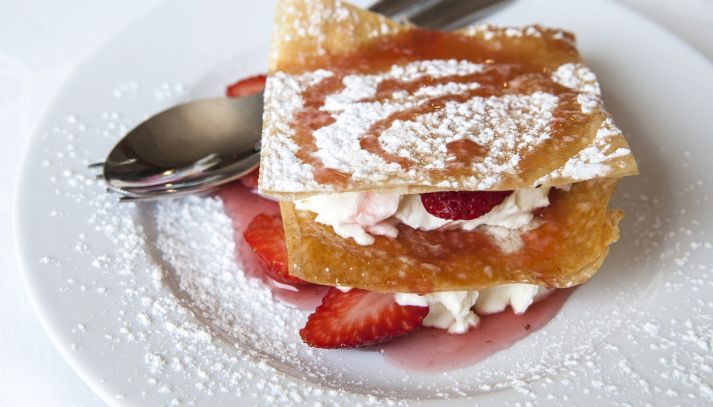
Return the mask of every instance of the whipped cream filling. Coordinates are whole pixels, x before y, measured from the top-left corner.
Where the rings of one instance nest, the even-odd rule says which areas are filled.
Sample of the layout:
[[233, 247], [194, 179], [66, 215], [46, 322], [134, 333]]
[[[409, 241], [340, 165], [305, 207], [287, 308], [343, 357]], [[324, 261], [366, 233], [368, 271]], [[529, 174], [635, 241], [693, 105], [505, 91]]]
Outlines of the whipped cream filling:
[[301, 200], [293, 201], [297, 210], [307, 210], [317, 214], [315, 221], [332, 227], [336, 234], [344, 238], [351, 238], [361, 245], [370, 245], [374, 243], [374, 235], [381, 235], [394, 238], [398, 236], [398, 231], [391, 217], [398, 212], [401, 196], [396, 194], [381, 194], [369, 192], [347, 192], [333, 194], [317, 195]]
[[471, 231], [482, 225], [498, 226], [510, 229], [518, 229], [530, 223], [533, 218], [533, 211], [538, 208], [544, 207], [549, 205], [548, 195], [550, 187], [516, 190], [500, 204], [496, 206], [489, 212], [475, 219], [469, 220], [449, 220], [439, 218], [428, 213], [422, 203], [420, 195], [407, 195], [403, 196], [398, 210], [394, 216], [403, 223], [413, 228], [428, 231], [446, 228], [459, 228], [467, 231]]
[[436, 217], [428, 213], [423, 206], [419, 195], [382, 194], [370, 192], [352, 192], [318, 195], [294, 202], [297, 210], [306, 210], [316, 213], [316, 221], [332, 227], [336, 234], [344, 238], [351, 238], [361, 245], [369, 245], [374, 243], [374, 235], [381, 235], [394, 238], [398, 236], [397, 223], [401, 222], [413, 228], [426, 231], [455, 228], [471, 231], [483, 225], [512, 229], [520, 229], [533, 222], [533, 210], [550, 205], [548, 195], [550, 187], [515, 190], [500, 204], [484, 215], [472, 220], [449, 220]]
[[423, 295], [406, 293], [395, 293], [395, 299], [398, 304], [416, 306], [429, 307], [429, 312], [423, 321], [423, 326], [447, 329], [449, 333], [458, 334], [466, 333], [470, 328], [478, 325], [480, 320], [479, 315], [489, 314], [504, 311], [507, 306], [511, 306], [515, 314], [522, 314], [535, 302], [546, 297], [553, 291], [542, 286], [528, 284], [504, 284], [477, 291], [461, 291], [441, 292]]

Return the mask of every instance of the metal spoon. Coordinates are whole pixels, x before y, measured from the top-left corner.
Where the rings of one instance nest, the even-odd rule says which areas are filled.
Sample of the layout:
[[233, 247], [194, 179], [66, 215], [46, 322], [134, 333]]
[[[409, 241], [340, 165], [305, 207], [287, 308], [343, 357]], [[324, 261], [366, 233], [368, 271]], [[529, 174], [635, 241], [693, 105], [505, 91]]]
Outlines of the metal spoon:
[[[164, 197], [171, 197], [206, 191], [243, 176], [258, 167], [262, 121], [263, 94], [239, 98], [218, 98], [193, 101], [173, 107], [150, 118], [129, 132], [111, 151], [105, 162], [92, 165], [103, 167], [103, 177], [110, 189], [124, 195], [124, 201], [149, 200]], [[370, 9], [391, 15], [418, 21], [419, 25], [431, 27], [453, 27], [454, 22], [465, 22], [463, 17], [485, 8], [490, 8], [494, 3], [503, 0], [380, 0]]]
[[215, 186], [240, 177], [251, 171], [258, 165], [259, 159], [263, 99], [261, 94], [239, 98], [219, 98], [199, 100], [175, 106], [152, 117], [129, 132], [112, 150], [103, 165], [103, 174], [109, 188], [126, 195], [137, 196], [153, 192], [151, 187], [168, 189], [172, 186], [188, 181], [196, 188], [206, 181]]

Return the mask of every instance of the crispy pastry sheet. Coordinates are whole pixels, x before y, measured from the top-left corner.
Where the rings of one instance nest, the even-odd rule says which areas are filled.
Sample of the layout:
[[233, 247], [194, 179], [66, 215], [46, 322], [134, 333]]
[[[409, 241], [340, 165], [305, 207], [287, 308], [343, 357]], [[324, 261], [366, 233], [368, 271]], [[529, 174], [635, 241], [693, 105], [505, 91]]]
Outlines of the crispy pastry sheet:
[[608, 202], [618, 183], [618, 179], [606, 178], [574, 184], [570, 191], [552, 189], [551, 205], [538, 214], [539, 227], [523, 233], [521, 249], [511, 252], [503, 251], [490, 234], [480, 230], [469, 232], [460, 230], [423, 232], [401, 225], [399, 238], [395, 239], [377, 236], [374, 245], [360, 246], [351, 239], [345, 239], [336, 235], [331, 227], [314, 222], [314, 214], [296, 210], [291, 202], [282, 202], [281, 207], [287, 239], [291, 274], [317, 284], [357, 287], [374, 291], [427, 293], [440, 291], [475, 290], [506, 283], [529, 283], [555, 287], [569, 287], [583, 283], [596, 272], [608, 253], [609, 245], [619, 239], [618, 223], [624, 213], [619, 210], [607, 210]]
[[[261, 162], [260, 189], [263, 193], [285, 201], [325, 193], [368, 190], [389, 193], [416, 193], [446, 190], [508, 190], [528, 188], [539, 185], [554, 186], [603, 177], [620, 177], [637, 173], [637, 166], [624, 137], [603, 108], [599, 94], [599, 85], [583, 64], [574, 46], [574, 35], [563, 31], [535, 26], [516, 28], [481, 26], [464, 29], [461, 33], [494, 48], [505, 48], [542, 61], [554, 72], [561, 66], [567, 65], [582, 75], [572, 87], [581, 91], [590, 107], [587, 120], [571, 128], [571, 134], [536, 145], [526, 143], [528, 129], [524, 129], [512, 147], [495, 149], [492, 144], [483, 146], [490, 150], [489, 165], [476, 165], [468, 170], [429, 172], [421, 169], [433, 164], [433, 155], [421, 154], [409, 172], [393, 166], [388, 171], [362, 164], [369, 159], [367, 152], [344, 150], [337, 170], [354, 174], [347, 183], [321, 183], [315, 180], [313, 164], [297, 158], [295, 153], [304, 146], [295, 144], [285, 106], [289, 101], [285, 93], [290, 87], [276, 85], [286, 75], [299, 75], [321, 69], [330, 70], [330, 62], [368, 48], [370, 43], [391, 36], [399, 35], [414, 28], [336, 0], [281, 0], [278, 4], [269, 62], [270, 72], [266, 94]], [[315, 154], [332, 154], [317, 143]], [[431, 142], [439, 136], [435, 131], [425, 137]], [[508, 168], [506, 163], [516, 163], [515, 169]]]

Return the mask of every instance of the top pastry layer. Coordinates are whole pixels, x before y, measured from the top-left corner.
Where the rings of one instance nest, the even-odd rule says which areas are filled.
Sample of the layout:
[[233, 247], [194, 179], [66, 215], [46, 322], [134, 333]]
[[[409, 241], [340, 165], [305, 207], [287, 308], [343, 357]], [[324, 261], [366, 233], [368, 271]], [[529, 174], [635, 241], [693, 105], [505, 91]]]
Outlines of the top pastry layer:
[[262, 193], [286, 200], [326, 193], [366, 190], [395, 193], [415, 193], [448, 190], [514, 190], [541, 185], [552, 186], [605, 177], [618, 177], [637, 173], [636, 163], [625, 139], [602, 106], [600, 90], [594, 75], [582, 62], [570, 33], [536, 26], [505, 28], [481, 25], [453, 33], [419, 30], [335, 0], [280, 0], [270, 58], [270, 75], [267, 80], [259, 188]]

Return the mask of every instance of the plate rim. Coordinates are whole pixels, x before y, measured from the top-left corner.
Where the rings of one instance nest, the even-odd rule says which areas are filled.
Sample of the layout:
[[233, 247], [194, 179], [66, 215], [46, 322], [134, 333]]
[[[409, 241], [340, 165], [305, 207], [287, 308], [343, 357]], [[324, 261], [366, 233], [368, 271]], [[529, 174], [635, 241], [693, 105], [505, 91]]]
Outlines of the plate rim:
[[[87, 354], [73, 352], [65, 338], [66, 333], [61, 331], [65, 328], [52, 316], [51, 303], [42, 298], [32, 275], [39, 267], [30, 258], [26, 247], [30, 244], [32, 232], [24, 227], [26, 216], [33, 216], [23, 207], [22, 202], [32, 197], [31, 190], [28, 183], [33, 165], [30, 159], [41, 140], [40, 129], [52, 121], [52, 115], [58, 100], [67, 93], [76, 78], [88, 64], [110, 44], [114, 43], [135, 25], [158, 14], [169, 5], [182, 0], [174, 0], [149, 11], [124, 25], [76, 65], [47, 105], [33, 129], [29, 132], [30, 136], [22, 155], [19, 175], [14, 187], [12, 232], [15, 254], [24, 289], [30, 301], [34, 313], [54, 346], [71, 368], [93, 392], [109, 405], [124, 406], [111, 390], [111, 385], [102, 384], [96, 372], [89, 370], [84, 360]], [[713, 74], [713, 60], [709, 59], [705, 54], [681, 37], [650, 17], [627, 5], [614, 0], [608, 0], [609, 4], [622, 10], [626, 13], [646, 21], [650, 25], [655, 27], [675, 42], [676, 46], [705, 64]]]

